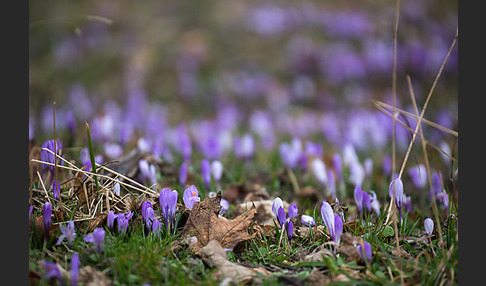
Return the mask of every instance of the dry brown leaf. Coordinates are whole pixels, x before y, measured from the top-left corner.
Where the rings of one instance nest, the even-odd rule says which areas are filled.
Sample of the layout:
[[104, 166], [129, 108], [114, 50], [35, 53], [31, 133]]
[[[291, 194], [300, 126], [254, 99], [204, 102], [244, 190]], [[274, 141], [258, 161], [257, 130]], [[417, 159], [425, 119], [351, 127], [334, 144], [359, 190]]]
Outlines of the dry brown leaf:
[[195, 250], [205, 246], [209, 241], [214, 240], [218, 241], [223, 247], [233, 249], [239, 243], [248, 240], [252, 237], [248, 232], [250, 226], [253, 222], [253, 218], [256, 213], [256, 208], [250, 209], [232, 220], [221, 218], [218, 215], [221, 208], [220, 204], [221, 196], [220, 192], [213, 198], [206, 198], [204, 201], [195, 203], [184, 227], [181, 236], [183, 239], [187, 236], [196, 236], [198, 241]]
[[205, 263], [218, 269], [213, 274], [215, 279], [220, 280], [225, 280], [225, 282], [232, 282], [236, 284], [244, 284], [252, 282], [258, 284], [262, 282], [257, 276], [258, 273], [262, 274], [266, 276], [270, 275], [269, 271], [262, 267], [254, 268], [244, 266], [227, 260], [227, 256], [225, 251], [219, 242], [215, 240], [212, 240], [203, 247], [196, 253], [200, 255]]
[[306, 284], [314, 286], [315, 285], [325, 285], [330, 283], [332, 281], [331, 280], [328, 276], [324, 275], [321, 271], [316, 268], [313, 268], [309, 275], [305, 280]]
[[346, 255], [345, 256], [347, 261], [360, 261], [361, 259], [357, 250], [356, 249], [355, 245], [356, 245], [360, 243], [362, 239], [359, 237], [354, 236], [348, 232], [346, 232], [342, 234], [341, 238], [341, 242], [338, 248], [337, 249], [337, 253]]
[[328, 256], [335, 257], [334, 253], [330, 250], [329, 250], [327, 246], [323, 245], [322, 245], [317, 248], [310, 254], [306, 255], [303, 260], [306, 261], [323, 261], [323, 256]]

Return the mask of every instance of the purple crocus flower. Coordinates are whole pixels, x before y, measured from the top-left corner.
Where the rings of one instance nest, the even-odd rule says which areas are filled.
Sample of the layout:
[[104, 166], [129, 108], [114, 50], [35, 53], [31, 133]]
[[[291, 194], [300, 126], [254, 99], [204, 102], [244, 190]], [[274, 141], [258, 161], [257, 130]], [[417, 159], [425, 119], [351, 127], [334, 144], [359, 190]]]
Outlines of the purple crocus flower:
[[150, 228], [153, 222], [155, 214], [153, 209], [151, 206], [146, 209], [146, 215], [144, 220], [146, 225], [147, 229], [150, 230]]
[[154, 235], [159, 235], [161, 229], [161, 225], [158, 219], [156, 218], [155, 218], [152, 225], [152, 233], [156, 234]]
[[48, 202], [46, 202], [43, 206], [43, 217], [44, 223], [45, 235], [47, 236], [49, 232], [50, 222], [51, 222], [52, 208], [50, 203]]
[[301, 220], [302, 224], [308, 226], [315, 226], [315, 221], [313, 217], [308, 215], [302, 215]]
[[215, 181], [219, 183], [221, 179], [223, 172], [223, 167], [222, 163], [218, 160], [214, 160], [211, 164], [211, 173]]
[[101, 253], [103, 250], [103, 246], [105, 235], [105, 231], [103, 228], [99, 227], [98, 227], [94, 229], [93, 233], [85, 236], [84, 238], [85, 242], [93, 243], [95, 247], [95, 249], [97, 253]]
[[146, 220], [147, 216], [147, 210], [148, 208], [152, 208], [152, 203], [151, 205], [150, 201], [145, 201], [142, 205], [141, 209], [142, 215], [143, 220]]
[[71, 286], [76, 286], [78, 282], [79, 268], [80, 262], [78, 253], [73, 253], [71, 260], [71, 270], [70, 275], [71, 273], [70, 283], [71, 281]]
[[428, 235], [432, 235], [434, 228], [434, 223], [432, 219], [430, 218], [426, 218], [424, 221], [424, 225], [425, 231]]
[[179, 170], [179, 183], [184, 186], [187, 180], [187, 166], [186, 162], [183, 162], [180, 167]]
[[43, 259], [43, 264], [46, 272], [45, 277], [45, 279], [49, 279], [53, 278], [57, 279], [60, 283], [62, 285], [63, 285], [62, 280], [62, 275], [56, 263], [44, 260]]
[[[57, 139], [55, 144], [53, 140], [49, 140], [43, 143], [42, 145], [42, 149], [40, 152], [40, 160], [48, 163], [55, 164], [56, 158], [55, 154], [61, 155], [63, 146], [62, 142], [58, 139]], [[48, 170], [49, 170], [51, 174], [51, 183], [54, 174], [54, 170], [55, 166], [51, 165], [41, 164], [41, 177], [47, 169]], [[44, 150], [44, 149], [48, 149], [54, 153], [49, 152], [48, 150]], [[62, 160], [61, 163], [62, 165]]]
[[119, 234], [123, 235], [127, 232], [128, 228], [128, 221], [125, 216], [124, 214], [118, 214], [116, 220], [117, 218], [118, 232]]
[[401, 210], [403, 202], [404, 193], [403, 188], [403, 184], [400, 178], [395, 178], [390, 184], [389, 188], [389, 192], [390, 196], [394, 197], [395, 203], [399, 211], [400, 217], [401, 222], [402, 220], [402, 214]]
[[220, 204], [222, 208], [221, 209], [219, 213], [220, 214], [221, 214], [225, 213], [228, 209], [229, 207], [229, 203], [226, 199], [222, 198], [221, 199]]
[[288, 220], [287, 224], [286, 225], [286, 230], [289, 242], [291, 242], [293, 234], [293, 224], [291, 220]]
[[56, 245], [59, 245], [62, 241], [65, 237], [66, 238], [68, 242], [68, 246], [71, 247], [74, 240], [76, 236], [74, 223], [71, 219], [68, 223], [67, 227], [63, 225], [60, 226], [60, 227], [62, 233], [57, 242]]
[[291, 218], [297, 216], [298, 212], [298, 209], [296, 205], [295, 204], [291, 204], [289, 207], [288, 214], [289, 212], [289, 218]]
[[324, 200], [321, 207], [321, 215], [326, 226], [329, 232], [331, 237], [335, 243], [339, 244], [341, 236], [343, 229], [343, 224], [342, 220], [340, 216], [336, 214], [336, 216], [333, 212], [332, 208], [328, 202]]
[[199, 202], [200, 201], [200, 197], [198, 195], [198, 191], [195, 185], [191, 185], [190, 187], [186, 188], [183, 194], [183, 199], [184, 203], [187, 208], [192, 209], [194, 205], [195, 202]]
[[273, 202], [272, 205], [272, 211], [274, 215], [277, 219], [281, 227], [285, 222], [285, 218], [286, 218], [285, 212], [283, 208], [283, 201], [278, 197], [276, 197]]
[[372, 251], [371, 244], [365, 241], [363, 241], [363, 242], [356, 245], [356, 248], [358, 253], [360, 257], [363, 261], [371, 261], [372, 257]]
[[112, 231], [113, 229], [114, 221], [116, 217], [113, 210], [110, 210], [109, 214], [108, 212], [107, 220], [107, 224], [108, 228]]
[[171, 191], [171, 190], [167, 188], [163, 188], [160, 193], [159, 199], [160, 207], [161, 205], [162, 214], [165, 220], [167, 231], [172, 226], [173, 220], [175, 216], [175, 210], [176, 212], [178, 194], [176, 190]]
[[201, 162], [201, 172], [204, 184], [205, 184], [206, 189], [209, 189], [211, 180], [211, 173], [210, 175], [211, 169], [210, 164], [208, 160], [207, 159], [203, 159]]

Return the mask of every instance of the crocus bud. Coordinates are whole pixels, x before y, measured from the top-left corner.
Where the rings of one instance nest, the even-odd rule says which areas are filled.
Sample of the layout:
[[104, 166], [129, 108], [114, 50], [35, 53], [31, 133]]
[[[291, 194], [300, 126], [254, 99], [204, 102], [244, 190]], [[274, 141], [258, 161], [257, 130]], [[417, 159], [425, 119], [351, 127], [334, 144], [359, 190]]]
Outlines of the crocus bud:
[[293, 225], [292, 221], [289, 220], [287, 224], [287, 228], [286, 229], [289, 242], [291, 242], [293, 234]]
[[298, 212], [298, 209], [296, 205], [295, 204], [291, 204], [289, 207], [289, 218], [291, 218], [297, 216]]
[[313, 226], [315, 225], [315, 221], [313, 217], [308, 215], [302, 215], [301, 220], [302, 224], [308, 226]]
[[335, 237], [335, 220], [333, 210], [332, 208], [328, 202], [324, 200], [321, 206], [321, 215], [325, 225], [327, 228], [329, 232], [331, 237]]
[[113, 210], [110, 210], [109, 214], [108, 212], [107, 220], [107, 224], [108, 228], [112, 231], [113, 229], [114, 221], [116, 217]]
[[44, 227], [46, 235], [48, 234], [51, 220], [52, 211], [51, 204], [48, 202], [46, 202], [43, 207], [43, 213]]
[[427, 218], [424, 220], [424, 224], [425, 232], [429, 235], [431, 235], [433, 233], [434, 227], [434, 223], [432, 219], [431, 218]]
[[332, 237], [333, 241], [338, 244], [340, 243], [341, 233], [342, 235], [343, 229], [343, 222], [341, 218], [338, 214], [335, 214], [334, 217], [334, 229], [335, 227], [334, 233], [334, 237]]

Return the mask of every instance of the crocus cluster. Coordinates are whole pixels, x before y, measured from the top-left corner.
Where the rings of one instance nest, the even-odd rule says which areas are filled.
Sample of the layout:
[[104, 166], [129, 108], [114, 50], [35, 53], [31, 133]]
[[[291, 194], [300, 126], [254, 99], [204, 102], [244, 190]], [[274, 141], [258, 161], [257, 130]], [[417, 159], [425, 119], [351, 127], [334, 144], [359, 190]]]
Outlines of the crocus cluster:
[[325, 200], [324, 200], [321, 206], [321, 215], [325, 225], [327, 228], [330, 234], [332, 240], [337, 244], [341, 243], [340, 242], [341, 235], [343, 231], [343, 223], [341, 218], [338, 214], [334, 214], [333, 210], [330, 204]]
[[163, 217], [164, 217], [166, 228], [167, 230], [172, 229], [173, 225], [173, 221], [175, 216], [176, 208], [177, 206], [178, 194], [176, 190], [171, 190], [167, 188], [163, 188], [160, 193], [159, 200]]
[[124, 213], [115, 214], [113, 210], [111, 210], [108, 214], [107, 219], [107, 223], [108, 227], [112, 232], [113, 230], [115, 218], [117, 220], [118, 230], [118, 234], [124, 235], [127, 231], [128, 229], [128, 225], [130, 220], [133, 216], [133, 212], [131, 211]]
[[103, 250], [103, 246], [105, 235], [105, 231], [103, 228], [99, 227], [95, 228], [92, 234], [89, 234], [84, 237], [85, 242], [93, 243], [94, 246], [97, 253], [101, 253]]
[[283, 207], [283, 201], [278, 197], [274, 199], [272, 206], [272, 211], [277, 220], [280, 225], [281, 228], [285, 227], [288, 237], [288, 238], [290, 242], [292, 237], [293, 231], [293, 224], [291, 220], [289, 220], [293, 217], [297, 216], [298, 212], [297, 206], [295, 204], [291, 204], [289, 207], [288, 214], [289, 212], [289, 217], [287, 218], [285, 211]]
[[366, 211], [370, 212], [373, 210], [378, 216], [380, 213], [380, 205], [377, 199], [376, 194], [375, 192], [371, 190], [369, 195], [366, 191], [362, 190], [360, 186], [356, 186], [354, 192], [354, 198], [358, 209], [362, 217], [363, 213]]

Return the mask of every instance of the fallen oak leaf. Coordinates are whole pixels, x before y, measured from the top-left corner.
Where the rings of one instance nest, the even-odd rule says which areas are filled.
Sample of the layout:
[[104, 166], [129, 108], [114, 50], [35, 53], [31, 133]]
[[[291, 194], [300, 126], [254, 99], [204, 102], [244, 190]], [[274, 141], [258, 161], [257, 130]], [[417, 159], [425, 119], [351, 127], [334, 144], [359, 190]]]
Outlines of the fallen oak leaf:
[[212, 198], [207, 197], [204, 201], [195, 203], [191, 211], [181, 234], [182, 239], [188, 236], [194, 236], [198, 239], [194, 250], [198, 250], [212, 240], [216, 240], [225, 248], [233, 249], [238, 243], [246, 241], [252, 238], [248, 231], [256, 213], [256, 209], [252, 208], [243, 213], [232, 220], [221, 218], [218, 215], [221, 208], [220, 202], [221, 198], [221, 191], [216, 196]]

